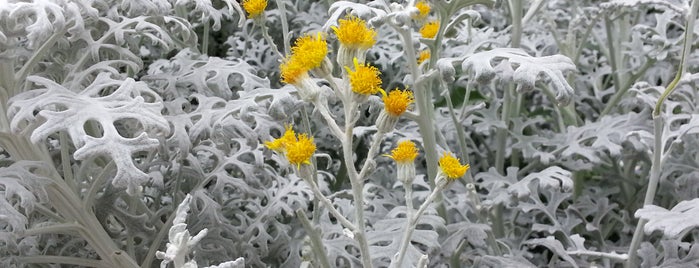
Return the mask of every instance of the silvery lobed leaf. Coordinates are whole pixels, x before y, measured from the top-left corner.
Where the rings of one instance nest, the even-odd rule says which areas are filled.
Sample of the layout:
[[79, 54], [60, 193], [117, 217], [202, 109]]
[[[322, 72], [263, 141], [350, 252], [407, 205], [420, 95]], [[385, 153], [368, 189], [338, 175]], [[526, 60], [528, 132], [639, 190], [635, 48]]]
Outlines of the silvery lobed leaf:
[[547, 168], [540, 172], [530, 174], [526, 176], [518, 182], [508, 187], [508, 192], [509, 192], [519, 198], [529, 196], [531, 193], [529, 186], [531, 183], [536, 182], [540, 187], [548, 189], [562, 190], [566, 192], [572, 190], [573, 186], [573, 182], [571, 178], [571, 172], [563, 169], [557, 166], [553, 166]]
[[644, 227], [644, 230], [648, 235], [654, 231], [662, 231], [665, 237], [672, 238], [680, 238], [689, 231], [694, 228], [699, 227], [699, 197], [691, 200], [686, 200], [679, 203], [670, 210], [654, 205], [646, 205], [637, 211], [634, 215], [639, 218], [644, 219], [648, 221]]
[[46, 78], [33, 76], [28, 79], [40, 87], [18, 95], [10, 100], [11, 131], [18, 132], [26, 129], [31, 131], [30, 140], [35, 143], [39, 143], [56, 132], [64, 131], [68, 133], [76, 148], [74, 157], [79, 160], [86, 160], [102, 156], [109, 156], [116, 164], [117, 172], [111, 183], [116, 186], [126, 188], [128, 193], [134, 194], [141, 185], [148, 181], [149, 176], [137, 168], [133, 159], [133, 154], [156, 149], [159, 144], [158, 140], [150, 137], [154, 135], [168, 134], [169, 130], [168, 123], [159, 112], [163, 107], [160, 97], [142, 82], [137, 82], [130, 78], [123, 80], [112, 79], [108, 73], [102, 73], [86, 88], [78, 94]]

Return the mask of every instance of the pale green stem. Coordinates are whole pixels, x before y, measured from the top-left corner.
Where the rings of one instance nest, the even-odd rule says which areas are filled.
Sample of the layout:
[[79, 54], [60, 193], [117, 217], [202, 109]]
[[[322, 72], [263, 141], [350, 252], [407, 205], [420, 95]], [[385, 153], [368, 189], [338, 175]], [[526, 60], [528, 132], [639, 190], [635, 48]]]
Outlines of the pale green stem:
[[82, 258], [61, 256], [19, 256], [14, 258], [18, 263], [25, 264], [65, 264], [73, 266], [90, 267], [108, 267], [109, 265], [105, 266], [105, 261], [101, 260], [94, 260]]
[[[62, 37], [63, 37], [67, 29], [62, 28], [52, 34], [47, 41], [46, 41], [33, 53], [31, 57], [24, 65], [15, 76], [15, 81], [22, 83], [40, 60], [44, 58], [49, 51], [54, 48], [54, 44]], [[15, 95], [21, 92], [21, 87], [17, 87], [13, 89], [8, 89]]]
[[[161, 227], [154, 240], [151, 244], [149, 248], [148, 252], [141, 265], [141, 268], [150, 268], [154, 258], [155, 258], [156, 253], [160, 247], [162, 242], [168, 234], [174, 220], [178, 213], [174, 212], [170, 214], [170, 215], [164, 225]], [[174, 211], [179, 203], [173, 203]]]
[[308, 219], [304, 211], [300, 209], [296, 210], [297, 217], [301, 222], [305, 230], [311, 241], [314, 259], [319, 263], [319, 267], [332, 267], [329, 262], [327, 256], [328, 256], [325, 250], [324, 244], [320, 235], [321, 231], [319, 227], [314, 227]]
[[337, 210], [332, 203], [320, 190], [317, 184], [313, 178], [302, 176], [302, 177], [309, 185], [314, 195], [330, 212], [344, 227], [354, 232], [356, 232], [360, 229], [352, 223]]
[[354, 105], [344, 105], [345, 117], [346, 122], [344, 134], [344, 138], [342, 140], [343, 154], [345, 165], [347, 169], [347, 173], [350, 180], [355, 206], [355, 224], [357, 228], [354, 234], [355, 238], [359, 244], [362, 263], [363, 267], [372, 267], [370, 253], [367, 241], [364, 220], [363, 178], [359, 178], [355, 166], [354, 168], [353, 149], [353, 123], [355, 115]]
[[286, 14], [286, 7], [283, 0], [276, 0], [276, 3], [279, 10], [280, 19], [282, 26], [282, 30], [284, 45], [285, 55], [290, 55], [291, 50], [289, 32], [289, 28], [287, 19]]
[[[659, 115], [653, 115], [654, 131], [654, 147], [652, 163], [648, 185], [643, 204], [646, 205], [652, 204], [657, 188], [661, 172], [661, 165], [663, 150], [662, 141], [663, 117]], [[644, 219], [640, 219], [637, 224], [629, 249], [629, 258], [625, 266], [627, 268], [637, 267], [636, 259], [637, 257], [637, 251], [643, 239], [644, 233], [643, 228], [647, 221]]]
[[204, 26], [202, 36], [202, 42], [201, 53], [205, 55], [208, 55], [209, 38], [210, 38], [209, 33], [210, 35], [210, 22], [207, 20], [203, 22]]
[[255, 22], [259, 24], [263, 37], [269, 44], [269, 45], [274, 52], [280, 59], [284, 59], [284, 55], [278, 50], [278, 48], [269, 34], [268, 29], [266, 26], [266, 22], [263, 16], [263, 18], [259, 20], [259, 22], [256, 20]]
[[[644, 206], [652, 204], [656, 193], [662, 169], [664, 158], [663, 134], [664, 118], [661, 111], [664, 100], [674, 91], [686, 70], [686, 62], [689, 56], [693, 40], [693, 31], [697, 13], [699, 8], [699, 0], [693, 0], [685, 29], [685, 34], [682, 55], [677, 73], [674, 79], [668, 86], [659, 99], [653, 112], [654, 134], [654, 141], [653, 160], [650, 173], [650, 176], [644, 201]], [[626, 264], [626, 268], [636, 267], [637, 261], [637, 251], [643, 239], [643, 227], [648, 222], [644, 219], [640, 219], [636, 227], [629, 250], [629, 258]]]
[[411, 240], [412, 234], [416, 227], [418, 220], [430, 204], [436, 199], [439, 194], [444, 188], [439, 186], [435, 187], [431, 193], [414, 214], [410, 215], [407, 219], [407, 223], [404, 234], [401, 241], [398, 253], [395, 260], [391, 262], [389, 267], [393, 268], [397, 268], [404, 267], [402, 264]]
[[63, 171], [63, 176], [66, 183], [75, 193], [79, 193], [80, 191], [79, 187], [77, 186], [77, 182], [72, 169], [71, 162], [71, 158], [69, 152], [69, 147], [68, 143], [69, 139], [68, 134], [64, 131], [60, 131], [59, 136], [59, 140], [61, 149], [60, 153], [61, 157], [61, 164]]

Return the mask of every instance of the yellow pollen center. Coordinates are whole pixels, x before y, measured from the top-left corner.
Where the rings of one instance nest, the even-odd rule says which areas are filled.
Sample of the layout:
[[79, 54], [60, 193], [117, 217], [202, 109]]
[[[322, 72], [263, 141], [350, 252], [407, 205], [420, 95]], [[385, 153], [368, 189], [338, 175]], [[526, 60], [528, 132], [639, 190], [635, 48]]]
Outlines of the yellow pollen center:
[[414, 102], [414, 100], [412, 92], [407, 90], [394, 90], [385, 95], [384, 95], [382, 99], [384, 103], [384, 109], [391, 115], [397, 117], [404, 113], [407, 110], [408, 106]]
[[405, 164], [412, 163], [418, 155], [417, 149], [415, 145], [412, 141], [406, 140], [407, 141], [402, 141], [398, 143], [397, 147], [391, 151], [391, 155], [388, 156], [398, 163]]
[[262, 14], [267, 6], [267, 0], [243, 0], [242, 5], [245, 10], [248, 14], [250, 18], [255, 18]]
[[430, 39], [435, 37], [439, 29], [440, 25], [439, 21], [434, 20], [436, 21], [431, 21], [425, 24], [419, 31], [423, 38]]
[[381, 86], [382, 82], [380, 76], [380, 71], [376, 67], [370, 66], [367, 64], [359, 64], [357, 58], [354, 58], [354, 72], [349, 67], [345, 67], [348, 73], [349, 78], [352, 91], [358, 94], [368, 95], [375, 94], [381, 91]]
[[360, 48], [367, 49], [371, 47], [376, 43], [376, 30], [368, 28], [365, 21], [355, 16], [349, 16], [345, 19], [339, 19], [339, 27], [332, 26], [332, 28], [337, 36], [340, 43], [350, 48], [356, 49]]
[[455, 180], [463, 176], [470, 167], [469, 164], [461, 165], [458, 158], [456, 158], [450, 153], [445, 152], [443, 156], [439, 160], [439, 166], [443, 173], [451, 180]]

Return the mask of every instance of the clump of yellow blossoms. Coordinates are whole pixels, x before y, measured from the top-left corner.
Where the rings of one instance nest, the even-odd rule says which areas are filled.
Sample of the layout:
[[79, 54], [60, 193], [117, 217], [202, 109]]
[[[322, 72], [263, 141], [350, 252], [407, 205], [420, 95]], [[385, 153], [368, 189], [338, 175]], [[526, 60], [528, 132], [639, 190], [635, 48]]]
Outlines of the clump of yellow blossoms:
[[326, 58], [328, 51], [327, 42], [319, 32], [316, 37], [307, 34], [297, 39], [294, 44], [291, 50], [291, 55], [286, 57], [280, 66], [280, 74], [282, 82], [295, 85], [302, 99], [308, 101], [313, 101], [320, 91], [320, 89], [315, 82], [310, 79], [308, 72], [314, 69], [319, 70], [324, 70]]
[[407, 186], [405, 187], [410, 187], [416, 175], [416, 171], [414, 161], [418, 155], [418, 151], [415, 145], [412, 141], [407, 140], [399, 142], [396, 148], [391, 151], [391, 155], [387, 155], [396, 161], [397, 167], [397, 179], [402, 182]]
[[407, 110], [408, 106], [414, 102], [414, 98], [412, 92], [408, 90], [392, 90], [387, 94], [382, 91], [383, 95], [382, 99], [384, 103], [384, 110], [391, 115], [397, 117], [403, 114]]
[[449, 181], [455, 180], [463, 176], [470, 167], [469, 164], [461, 165], [458, 158], [456, 158], [450, 153], [445, 152], [439, 160], [439, 164], [440, 170], [446, 176]]
[[402, 141], [398, 143], [397, 147], [391, 151], [391, 155], [387, 155], [395, 161], [400, 164], [405, 164], [414, 162], [415, 158], [419, 155], [416, 146], [412, 141], [406, 140], [407, 141]]
[[367, 64], [360, 64], [357, 58], [354, 58], [354, 70], [351, 70], [349, 67], [345, 66], [348, 73], [349, 80], [352, 91], [358, 94], [365, 95], [370, 95], [375, 94], [381, 91], [381, 87], [382, 83], [380, 76], [380, 71], [375, 67], [371, 66]]
[[427, 22], [419, 31], [423, 38], [430, 39], [434, 38], [436, 35], [439, 29], [440, 25], [439, 21], [434, 20], [434, 21]]
[[291, 50], [292, 52], [291, 61], [297, 61], [300, 65], [304, 66], [309, 70], [320, 67], [328, 52], [327, 43], [319, 32], [315, 38], [308, 34], [301, 37], [296, 40], [294, 45]]
[[289, 163], [293, 164], [300, 168], [300, 164], [311, 164], [310, 159], [313, 155], [316, 149], [313, 139], [306, 134], [297, 135], [289, 124], [288, 126], [287, 124], [285, 133], [280, 138], [265, 142], [265, 145], [270, 149], [284, 154]]
[[344, 19], [339, 19], [339, 26], [331, 26], [337, 37], [342, 46], [343, 45], [353, 49], [367, 49], [372, 47], [375, 43], [377, 34], [375, 30], [368, 28], [365, 21], [355, 16], [349, 16]]
[[243, 0], [242, 5], [245, 10], [248, 14], [250, 18], [256, 18], [262, 14], [266, 8], [267, 6], [267, 0]]
[[415, 18], [419, 20], [424, 19], [428, 16], [431, 9], [430, 5], [425, 1], [424, 0], [422, 1], [418, 1], [415, 5], [415, 6], [419, 11], [419, 13]]
[[417, 63], [420, 64], [425, 61], [429, 59], [431, 57], [431, 53], [430, 51], [426, 49], [421, 51], [417, 60]]

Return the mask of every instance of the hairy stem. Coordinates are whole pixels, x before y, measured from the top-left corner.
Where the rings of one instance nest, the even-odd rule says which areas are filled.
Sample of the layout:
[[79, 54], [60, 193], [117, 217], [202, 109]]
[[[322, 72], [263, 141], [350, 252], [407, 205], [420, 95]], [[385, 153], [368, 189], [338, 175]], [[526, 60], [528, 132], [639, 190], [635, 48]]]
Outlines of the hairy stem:
[[324, 246], [322, 239], [320, 235], [321, 232], [319, 227], [314, 227], [308, 219], [304, 211], [300, 209], [296, 210], [297, 217], [301, 222], [306, 232], [310, 239], [312, 245], [311, 247], [313, 251], [314, 260], [317, 260], [319, 264], [319, 267], [332, 267], [329, 262], [327, 257], [327, 253]]

